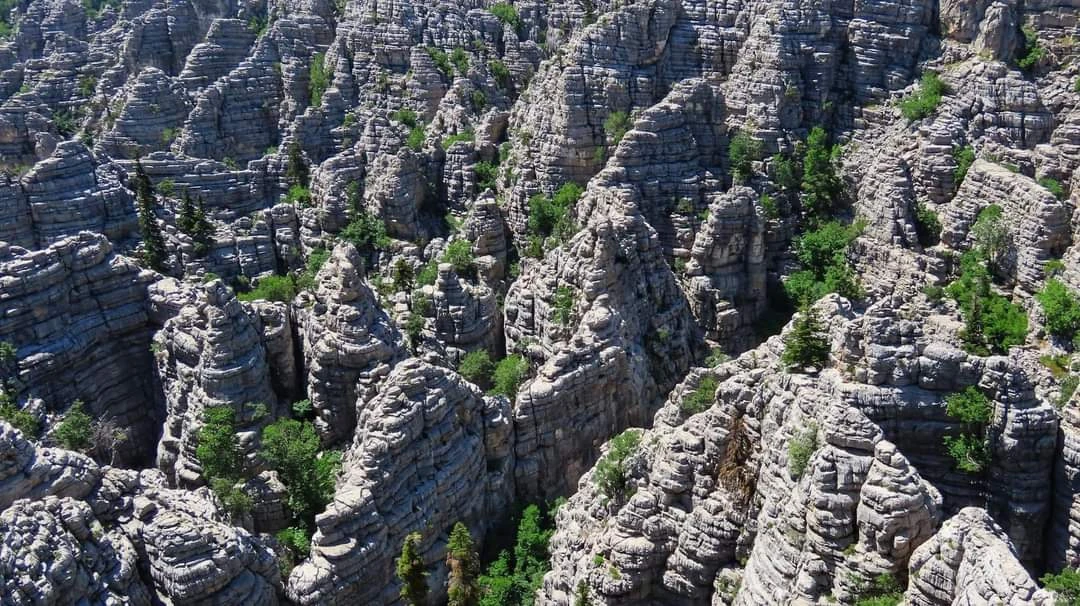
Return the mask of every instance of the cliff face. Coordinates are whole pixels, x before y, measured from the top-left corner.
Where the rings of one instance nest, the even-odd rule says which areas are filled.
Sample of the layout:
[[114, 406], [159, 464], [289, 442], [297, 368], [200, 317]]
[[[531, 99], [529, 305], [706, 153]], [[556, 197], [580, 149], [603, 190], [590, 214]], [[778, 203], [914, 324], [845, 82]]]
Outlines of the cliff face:
[[[5, 8], [0, 20], [0, 593], [15, 604], [128, 601], [137, 604], [398, 604], [395, 558], [412, 532], [435, 599], [445, 597], [449, 529], [463, 521], [484, 551], [507, 543], [498, 530], [524, 506], [566, 496], [534, 603], [548, 605], [854, 603], [878, 591], [911, 604], [1048, 604], [1057, 598], [1033, 579], [1080, 564], [1080, 439], [1073, 337], [1080, 327], [1080, 221], [1073, 192], [1080, 179], [1080, 89], [1076, 85], [1078, 6], [1051, 1], [599, 0], [269, 2], [33, 0]], [[342, 468], [320, 486], [326, 511], [299, 519], [295, 478], [269, 464], [263, 430], [284, 418], [310, 429], [322, 464], [341, 454]], [[211, 492], [197, 453], [207, 408], [232, 408], [244, 482], [230, 495]], [[825, 357], [800, 366], [790, 359], [809, 334], [824, 338]], [[957, 416], [957, 393], [979, 402], [977, 420]], [[811, 303], [821, 326], [806, 324]]]

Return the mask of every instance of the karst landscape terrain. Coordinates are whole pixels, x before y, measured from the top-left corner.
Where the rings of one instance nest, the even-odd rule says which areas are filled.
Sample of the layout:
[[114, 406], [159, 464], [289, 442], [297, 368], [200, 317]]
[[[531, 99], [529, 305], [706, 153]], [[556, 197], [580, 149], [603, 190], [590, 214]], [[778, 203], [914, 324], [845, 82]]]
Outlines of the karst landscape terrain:
[[1080, 605], [1080, 258], [1080, 0], [0, 0], [0, 605], [683, 606], [810, 604], [888, 605]]

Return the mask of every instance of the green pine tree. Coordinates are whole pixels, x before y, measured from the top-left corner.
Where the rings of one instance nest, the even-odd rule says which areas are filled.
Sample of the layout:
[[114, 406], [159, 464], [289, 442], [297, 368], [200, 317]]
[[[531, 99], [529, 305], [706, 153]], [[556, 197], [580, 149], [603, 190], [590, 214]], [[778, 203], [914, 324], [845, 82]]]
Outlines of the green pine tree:
[[188, 235], [192, 235], [194, 227], [195, 206], [189, 192], [185, 188], [180, 206], [177, 213], [176, 223], [179, 230]]
[[138, 211], [138, 220], [143, 242], [143, 248], [142, 259], [148, 267], [157, 271], [163, 271], [166, 258], [166, 247], [155, 212], [156, 202], [154, 191], [149, 179], [138, 158], [136, 164], [136, 172], [133, 185], [136, 192]]
[[477, 580], [479, 575], [479, 558], [472, 538], [467, 527], [463, 523], [459, 522], [454, 525], [449, 538], [447, 549], [447, 563], [450, 569], [448, 592], [448, 606], [477, 606], [480, 598], [480, 588]]
[[206, 214], [204, 207], [203, 199], [199, 197], [198, 201], [193, 213], [191, 229], [191, 235], [195, 242], [195, 251], [197, 255], [201, 257], [206, 255], [209, 251], [214, 239], [215, 229], [213, 225], [209, 220]]
[[822, 369], [827, 363], [830, 350], [830, 344], [815, 310], [811, 307], [806, 307], [796, 321], [792, 331], [785, 340], [785, 349], [780, 360], [789, 368], [805, 369], [811, 367]]
[[286, 171], [286, 178], [290, 186], [298, 186], [304, 188], [309, 187], [309, 168], [305, 160], [299, 143], [294, 141], [289, 147]]
[[422, 538], [420, 534], [415, 532], [408, 535], [403, 543], [401, 553], [396, 564], [396, 573], [402, 584], [400, 596], [409, 606], [426, 606], [428, 601], [427, 573], [424, 569], [424, 562], [419, 552]]
[[589, 598], [588, 587], [587, 583], [583, 580], [580, 580], [576, 588], [574, 602], [574, 606], [593, 606]]

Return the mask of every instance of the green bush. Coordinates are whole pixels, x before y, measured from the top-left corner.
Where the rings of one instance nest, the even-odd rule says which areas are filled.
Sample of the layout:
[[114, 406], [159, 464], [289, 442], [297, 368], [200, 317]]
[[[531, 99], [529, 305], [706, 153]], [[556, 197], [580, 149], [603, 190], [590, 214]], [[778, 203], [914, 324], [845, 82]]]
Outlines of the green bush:
[[324, 93], [329, 86], [332, 73], [327, 70], [325, 63], [325, 53], [316, 53], [311, 60], [309, 75], [309, 82], [310, 104], [317, 107], [322, 105], [322, 97]]
[[574, 232], [571, 210], [580, 198], [583, 192], [582, 188], [575, 183], [570, 182], [561, 186], [554, 196], [549, 198], [540, 194], [533, 196], [529, 201], [529, 214], [527, 225], [529, 235], [539, 239], [539, 247], [542, 255], [543, 239], [553, 237], [560, 242], [565, 242]]
[[533, 604], [534, 596], [550, 566], [549, 542], [554, 531], [554, 522], [556, 511], [563, 500], [559, 499], [544, 513], [536, 504], [531, 504], [522, 511], [514, 539], [512, 550], [504, 548], [489, 566], [485, 574], [480, 577], [479, 582], [482, 592], [478, 606], [524, 606]]
[[796, 256], [805, 268], [789, 276], [784, 285], [788, 298], [800, 306], [808, 305], [828, 293], [835, 292], [850, 299], [862, 298], [862, 290], [847, 258], [848, 249], [861, 232], [862, 224], [846, 225], [837, 221], [830, 221], [815, 229], [809, 230], [795, 240], [794, 245]]
[[19, 408], [8, 393], [0, 389], [0, 418], [22, 432], [27, 439], [32, 439], [37, 437], [40, 430], [40, 426], [36, 417], [30, 412], [24, 409]]
[[93, 430], [92, 426], [93, 420], [84, 410], [83, 404], [80, 400], [76, 400], [65, 414], [63, 418], [54, 430], [53, 435], [59, 444], [66, 449], [82, 452], [86, 452], [92, 447]]
[[391, 117], [392, 120], [398, 122], [411, 129], [417, 126], [418, 122], [418, 116], [416, 112], [407, 108], [403, 108], [394, 112]]
[[811, 424], [790, 438], [787, 447], [789, 473], [795, 478], [800, 478], [804, 473], [811, 457], [818, 448], [818, 426]]
[[1041, 577], [1040, 581], [1047, 590], [1053, 591], [1056, 595], [1056, 605], [1061, 606], [1080, 606], [1080, 573], [1074, 568], [1068, 567], [1055, 574], [1047, 573]]
[[939, 242], [942, 226], [936, 213], [921, 202], [916, 204], [915, 213], [915, 227], [919, 241], [922, 246], [933, 246]]
[[488, 66], [489, 70], [499, 86], [503, 88], [507, 88], [511, 82], [512, 74], [503, 61], [497, 59], [489, 61]]
[[987, 355], [992, 352], [1004, 354], [1012, 347], [1024, 343], [1029, 325], [1027, 315], [1022, 308], [991, 290], [989, 271], [978, 251], [968, 251], [961, 259], [961, 276], [946, 288], [946, 293], [958, 303], [965, 325], [963, 336], [966, 349], [975, 355]]
[[971, 231], [974, 242], [974, 248], [981, 258], [987, 265], [991, 273], [996, 273], [999, 261], [1004, 256], [1011, 244], [1011, 235], [1007, 226], [1002, 219], [1003, 211], [999, 205], [993, 204], [981, 210], [978, 215]]
[[574, 304], [574, 293], [568, 286], [559, 286], [556, 291], [553, 304], [553, 316], [557, 323], [561, 325], [567, 325], [570, 321]]
[[1039, 185], [1045, 188], [1059, 200], [1064, 200], [1067, 196], [1066, 192], [1062, 184], [1057, 180], [1050, 177], [1043, 177], [1038, 180]]
[[410, 130], [407, 139], [407, 146], [414, 151], [418, 151], [422, 148], [426, 136], [424, 124], [418, 124]]
[[288, 527], [277, 532], [275, 538], [299, 559], [307, 558], [309, 556], [311, 539], [306, 529], [301, 527]]
[[496, 365], [492, 378], [493, 386], [489, 393], [495, 395], [503, 395], [514, 401], [518, 391], [526, 376], [529, 366], [522, 355], [508, 355]]
[[806, 141], [802, 166], [801, 199], [804, 210], [813, 222], [829, 215], [840, 197], [843, 189], [842, 182], [836, 173], [836, 166], [842, 149], [836, 145], [830, 146], [828, 133], [820, 126], [816, 126], [810, 132]]
[[882, 574], [877, 576], [871, 584], [859, 593], [855, 606], [896, 606], [902, 602], [904, 589], [892, 574]]
[[203, 424], [198, 433], [198, 443], [195, 454], [202, 468], [203, 475], [208, 481], [215, 478], [234, 479], [239, 477], [243, 464], [243, 457], [236, 431], [235, 410], [229, 406], [215, 406], [206, 408], [203, 413]]
[[451, 264], [456, 272], [460, 275], [465, 276], [472, 276], [475, 272], [475, 258], [472, 248], [472, 244], [467, 240], [455, 240], [448, 244], [442, 256], [442, 261]]
[[704, 361], [707, 367], [714, 367], [727, 362], [732, 358], [721, 348], [718, 347], [713, 349]]
[[516, 9], [513, 5], [504, 2], [500, 2], [489, 6], [488, 11], [517, 32], [522, 24], [520, 17]]
[[291, 302], [296, 295], [296, 287], [293, 279], [288, 276], [269, 275], [258, 279], [255, 288], [248, 292], [237, 293], [237, 299], [248, 302], [259, 300], [286, 302]]
[[350, 243], [362, 252], [369, 252], [375, 250], [384, 250], [390, 247], [391, 242], [387, 234], [385, 224], [379, 217], [362, 209], [353, 216], [350, 222], [338, 235], [341, 239]]
[[974, 150], [971, 145], [967, 145], [953, 150], [953, 157], [957, 165], [953, 173], [955, 188], [959, 188], [976, 158]]
[[762, 143], [753, 137], [748, 130], [740, 130], [731, 140], [729, 146], [729, 158], [732, 172], [736, 182], [744, 182], [753, 176], [753, 163], [761, 158], [762, 148]]
[[611, 139], [613, 147], [617, 145], [633, 125], [629, 115], [623, 111], [614, 111], [604, 120], [603, 127], [606, 135]]
[[927, 71], [923, 74], [918, 90], [901, 101], [900, 105], [903, 116], [911, 121], [921, 120], [930, 116], [935, 112], [940, 104], [943, 95], [947, 93], [947, 88], [936, 72]]
[[801, 177], [800, 173], [801, 169], [797, 160], [781, 154], [773, 155], [770, 165], [771, 176], [774, 181], [785, 193], [794, 191], [800, 188], [801, 181]]
[[806, 307], [799, 317], [795, 321], [793, 328], [785, 340], [785, 348], [780, 359], [789, 370], [812, 368], [823, 369], [827, 364], [830, 351], [830, 344], [815, 310], [811, 307]]
[[498, 169], [497, 165], [491, 162], [481, 161], [474, 164], [474, 171], [476, 178], [478, 192], [482, 192], [488, 189], [495, 189], [498, 173]]
[[1042, 307], [1046, 317], [1046, 327], [1048, 332], [1055, 336], [1072, 341], [1080, 330], [1080, 298], [1056, 278], [1050, 278], [1046, 283], [1043, 289], [1034, 296]]
[[268, 465], [277, 472], [288, 491], [288, 504], [295, 516], [307, 527], [313, 527], [315, 515], [323, 511], [333, 497], [336, 475], [341, 463], [341, 452], [327, 451], [320, 456], [318, 436], [311, 422], [292, 419], [281, 419], [263, 428], [261, 455]]
[[478, 385], [486, 385], [490, 380], [494, 365], [489, 354], [486, 350], [481, 349], [465, 354], [460, 361], [458, 365], [458, 372], [466, 379]]
[[1024, 36], [1024, 45], [1017, 57], [1017, 66], [1022, 70], [1026, 72], [1032, 72], [1047, 55], [1046, 50], [1040, 45], [1037, 33], [1032, 26], [1026, 25], [1021, 29]]
[[436, 66], [445, 76], [452, 76], [453, 72], [453, 67], [446, 53], [440, 49], [433, 47], [427, 47], [426, 52], [436, 65]]
[[301, 208], [306, 208], [311, 202], [311, 195], [309, 189], [298, 184], [294, 184], [288, 189], [286, 196], [286, 202], [292, 204], [299, 206]]
[[760, 201], [764, 214], [767, 219], [778, 219], [780, 215], [778, 204], [774, 198], [767, 194], [761, 196]]
[[978, 473], [985, 469], [990, 461], [990, 453], [983, 437], [967, 433], [963, 433], [957, 436], [944, 436], [944, 443], [948, 454], [954, 461], [958, 470], [969, 473]]
[[475, 140], [475, 136], [473, 130], [469, 129], [460, 133], [455, 134], [448, 137], [442, 141], [442, 147], [444, 150], [448, 150], [455, 144], [459, 142], [471, 142]]
[[253, 505], [253, 500], [232, 478], [210, 478], [210, 487], [221, 502], [231, 518], [235, 519], [248, 513]]
[[639, 430], [628, 429], [611, 439], [608, 451], [597, 463], [593, 472], [593, 480], [600, 492], [609, 500], [613, 499], [621, 501], [629, 497], [629, 481], [627, 465], [629, 459], [637, 453], [642, 438]]
[[452, 64], [456, 67], [458, 72], [463, 76], [467, 75], [469, 64], [469, 60], [465, 50], [457, 46], [451, 53], [449, 59]]
[[949, 395], [946, 400], [947, 406], [947, 412], [949, 416], [968, 424], [984, 424], [989, 422], [993, 408], [989, 399], [973, 386], [969, 386], [962, 391]]
[[314, 290], [315, 286], [315, 279], [318, 273], [329, 258], [330, 254], [328, 250], [321, 248], [313, 250], [308, 257], [304, 271], [296, 278], [295, 285], [298, 290]]
[[697, 388], [691, 393], [684, 395], [680, 407], [683, 412], [688, 415], [692, 415], [700, 413], [711, 407], [715, 401], [715, 393], [719, 385], [718, 379], [710, 374], [701, 379]]
[[416, 277], [417, 284], [421, 286], [430, 285], [434, 285], [438, 276], [437, 263], [433, 260], [422, 266]]
[[1080, 386], [1080, 375], [1070, 375], [1061, 380], [1059, 395], [1054, 403], [1059, 410], [1066, 405]]

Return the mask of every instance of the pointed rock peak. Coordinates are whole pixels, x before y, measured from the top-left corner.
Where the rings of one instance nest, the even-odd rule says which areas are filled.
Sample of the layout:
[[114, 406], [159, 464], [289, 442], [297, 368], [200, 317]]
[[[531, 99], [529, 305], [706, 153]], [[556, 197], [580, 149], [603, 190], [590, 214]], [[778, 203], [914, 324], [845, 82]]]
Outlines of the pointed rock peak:
[[340, 303], [348, 303], [364, 298], [371, 298], [373, 293], [363, 284], [363, 274], [364, 262], [356, 248], [349, 243], [340, 243], [333, 250], [329, 258], [318, 274], [316, 290], [319, 299]]

